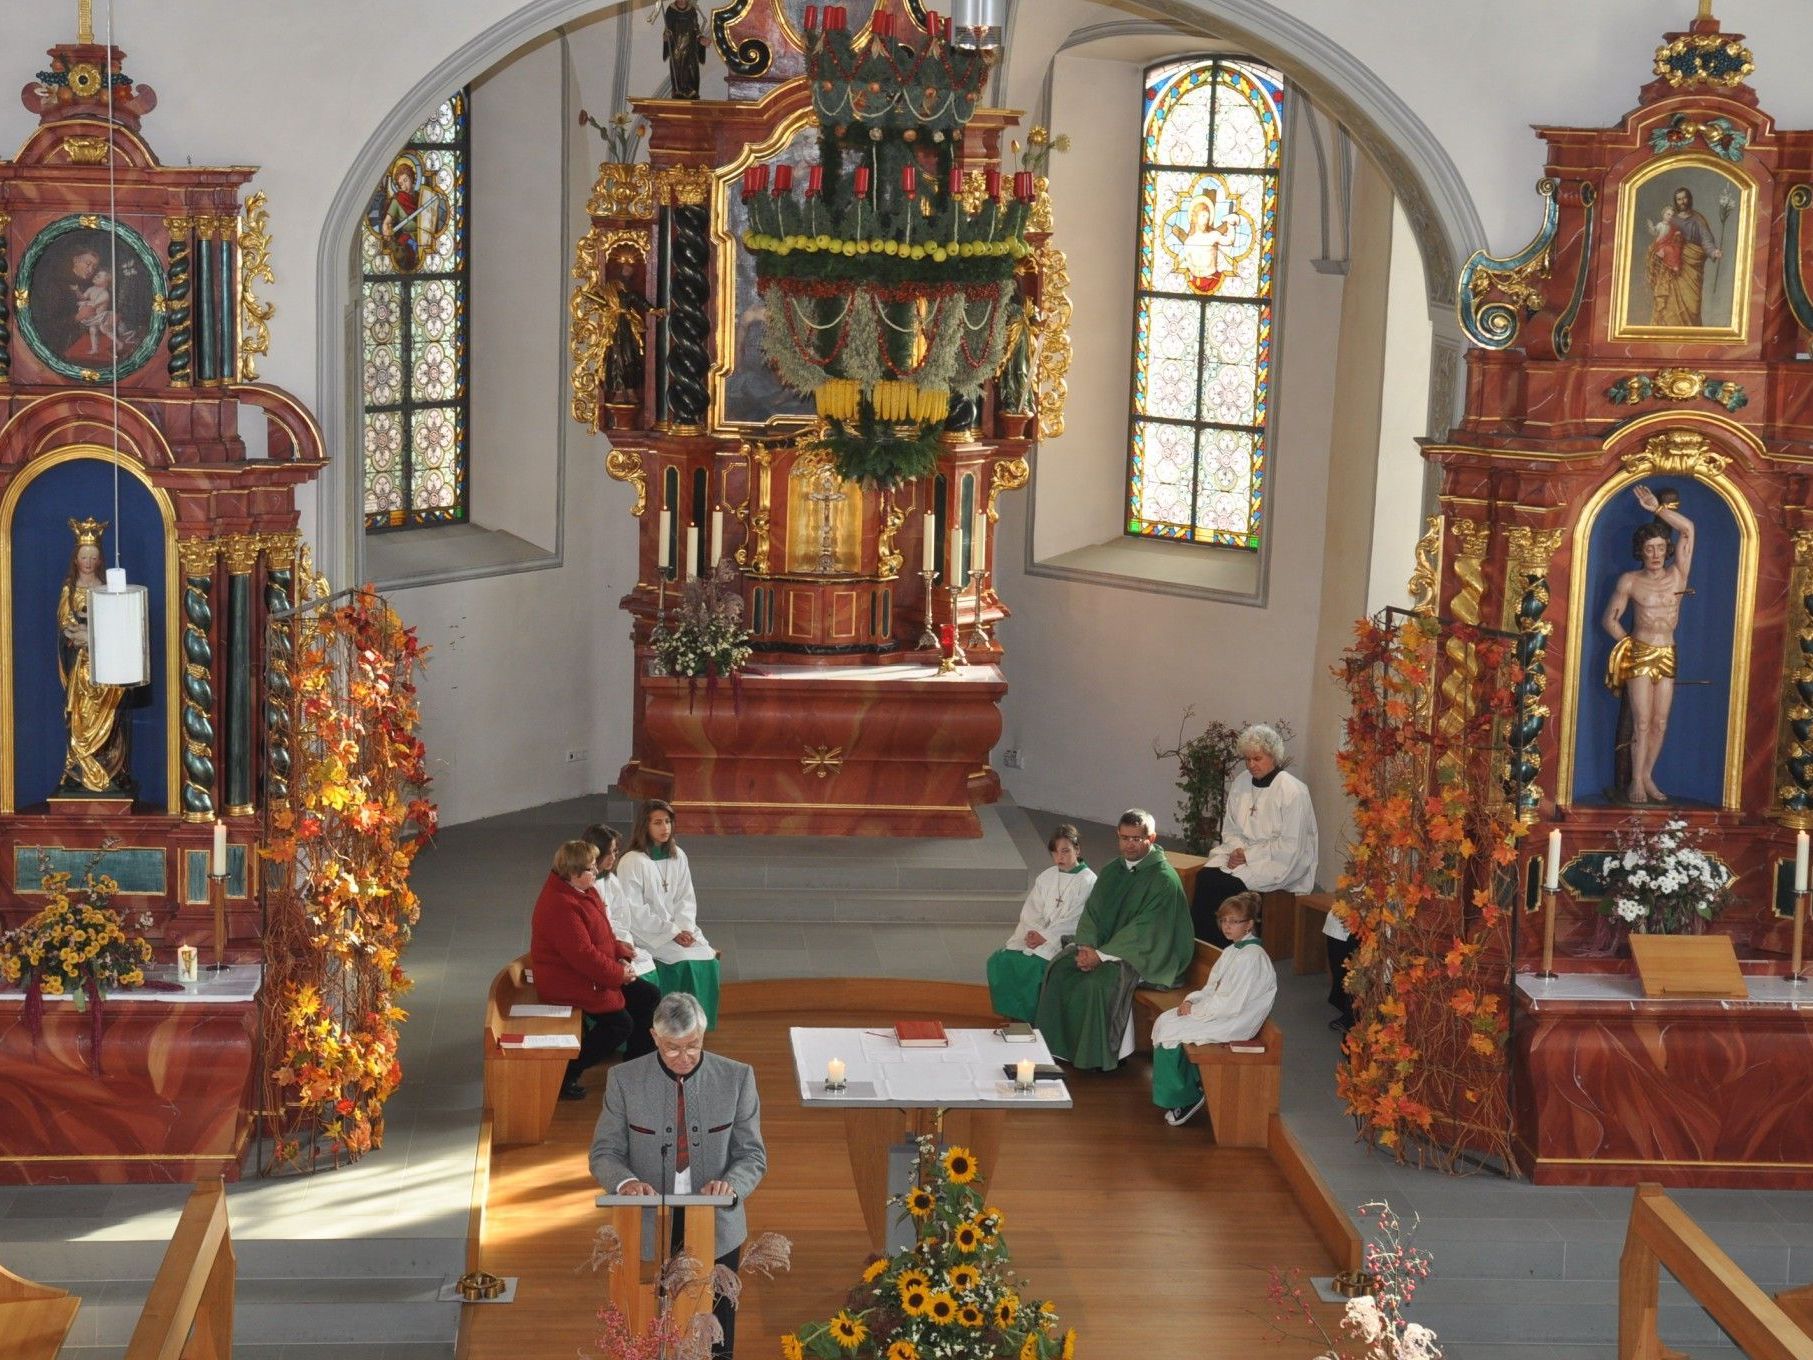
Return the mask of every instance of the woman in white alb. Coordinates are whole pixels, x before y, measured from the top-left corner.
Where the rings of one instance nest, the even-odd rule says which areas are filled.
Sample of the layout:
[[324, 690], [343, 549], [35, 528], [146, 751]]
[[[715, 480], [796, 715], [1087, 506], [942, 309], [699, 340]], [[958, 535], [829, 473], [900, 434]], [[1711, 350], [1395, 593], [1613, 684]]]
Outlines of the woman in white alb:
[[1074, 825], [1058, 825], [1048, 842], [1053, 863], [1036, 878], [1026, 898], [1019, 919], [1005, 946], [989, 957], [986, 970], [994, 1011], [1010, 1019], [1030, 1022], [1035, 1015], [1046, 966], [1060, 951], [1063, 937], [1074, 933], [1097, 876], [1080, 857], [1080, 833]]
[[705, 1011], [709, 1027], [715, 1027], [719, 989], [719, 965], [715, 951], [698, 928], [696, 896], [686, 855], [674, 841], [675, 816], [671, 804], [654, 798], [646, 803], [626, 851], [619, 860], [617, 871], [623, 909], [633, 943], [654, 957], [656, 983], [663, 995], [684, 990], [696, 997]]
[[1219, 926], [1228, 940], [1203, 987], [1154, 1020], [1153, 1031], [1153, 1102], [1166, 1109], [1166, 1122], [1176, 1127], [1192, 1118], [1204, 1105], [1200, 1074], [1182, 1045], [1243, 1042], [1257, 1036], [1270, 1013], [1277, 991], [1276, 967], [1252, 934], [1259, 903], [1258, 893], [1248, 891], [1226, 899], [1219, 908]]
[[1220, 840], [1198, 872], [1191, 905], [1195, 937], [1224, 948], [1227, 942], [1215, 922], [1222, 901], [1242, 891], [1306, 893], [1314, 888], [1318, 859], [1318, 837], [1315, 815], [1307, 787], [1285, 768], [1284, 742], [1275, 729], [1256, 724], [1241, 732], [1236, 745], [1244, 765], [1228, 783]]

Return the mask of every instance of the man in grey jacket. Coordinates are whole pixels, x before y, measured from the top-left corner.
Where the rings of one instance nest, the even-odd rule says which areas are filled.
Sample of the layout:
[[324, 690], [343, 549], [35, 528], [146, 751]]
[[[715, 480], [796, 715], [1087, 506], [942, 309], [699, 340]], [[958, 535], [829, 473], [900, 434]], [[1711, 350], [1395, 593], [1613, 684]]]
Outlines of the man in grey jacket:
[[[675, 992], [661, 999], [652, 1018], [655, 1053], [620, 1064], [610, 1072], [590, 1154], [590, 1168], [603, 1190], [624, 1194], [688, 1193], [733, 1195], [733, 1203], [715, 1211], [717, 1261], [735, 1271], [747, 1233], [744, 1201], [761, 1179], [768, 1165], [760, 1128], [760, 1106], [752, 1067], [705, 1051], [706, 1014], [691, 994]], [[713, 1356], [728, 1358], [733, 1352], [735, 1310], [721, 1298], [713, 1309], [726, 1338]]]

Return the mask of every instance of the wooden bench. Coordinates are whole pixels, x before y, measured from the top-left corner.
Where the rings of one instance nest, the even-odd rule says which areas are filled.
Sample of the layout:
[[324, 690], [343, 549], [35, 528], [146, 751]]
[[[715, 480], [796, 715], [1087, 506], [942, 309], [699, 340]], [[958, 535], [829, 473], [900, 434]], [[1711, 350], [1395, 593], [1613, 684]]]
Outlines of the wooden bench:
[[223, 1182], [217, 1178], [196, 1182], [155, 1278], [126, 1351], [126, 1360], [231, 1360], [236, 1282], [236, 1257], [232, 1243]]
[[[1261, 945], [1275, 963], [1292, 956], [1298, 934], [1296, 924], [1296, 894], [1280, 889], [1261, 894], [1259, 921]], [[1196, 881], [1207, 857], [1166, 849], [1166, 857], [1179, 876], [1187, 903], [1193, 901]]]
[[[495, 977], [488, 996], [483, 1041], [485, 1106], [493, 1117], [493, 1139], [496, 1144], [538, 1144], [545, 1140], [564, 1078], [566, 1063], [577, 1054], [584, 1019], [576, 1009], [566, 1018], [510, 1017], [510, 1008], [518, 1004], [540, 1004], [538, 995], [528, 977], [529, 961], [526, 955], [509, 962]], [[505, 1048], [499, 1040], [505, 1034], [570, 1036], [574, 1046], [559, 1048]]]
[[1295, 905], [1293, 970], [1296, 974], [1325, 973], [1327, 969], [1327, 956], [1323, 933], [1323, 925], [1336, 900], [1335, 893], [1310, 893], [1297, 895]]
[[62, 1289], [35, 1283], [0, 1268], [0, 1360], [56, 1360], [72, 1327], [82, 1299]]

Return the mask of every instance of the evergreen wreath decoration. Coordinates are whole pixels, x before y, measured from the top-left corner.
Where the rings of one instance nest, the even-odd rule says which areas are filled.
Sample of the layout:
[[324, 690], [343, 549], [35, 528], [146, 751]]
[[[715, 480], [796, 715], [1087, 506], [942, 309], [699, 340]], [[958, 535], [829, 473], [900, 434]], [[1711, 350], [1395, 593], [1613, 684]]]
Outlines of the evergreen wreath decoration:
[[872, 406], [864, 401], [855, 420], [848, 422], [829, 416], [815, 444], [829, 455], [834, 473], [843, 480], [884, 490], [936, 472], [941, 422], [934, 420], [914, 422], [891, 422], [878, 419]]

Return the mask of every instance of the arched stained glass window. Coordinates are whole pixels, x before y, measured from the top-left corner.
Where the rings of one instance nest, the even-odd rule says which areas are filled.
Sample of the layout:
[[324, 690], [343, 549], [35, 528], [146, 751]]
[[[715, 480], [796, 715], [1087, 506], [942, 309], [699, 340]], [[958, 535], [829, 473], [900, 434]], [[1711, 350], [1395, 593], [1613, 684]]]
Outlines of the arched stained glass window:
[[1146, 71], [1141, 154], [1140, 211], [1127, 521], [1128, 535], [1256, 549], [1261, 541], [1267, 486], [1268, 401], [1272, 363], [1273, 297], [1283, 105], [1282, 76], [1252, 62], [1215, 58], [1163, 64]]
[[463, 89], [442, 103], [393, 159], [368, 205], [360, 235], [362, 278], [360, 326], [363, 391], [363, 481], [365, 522], [368, 531], [462, 522], [468, 519], [469, 97]]

